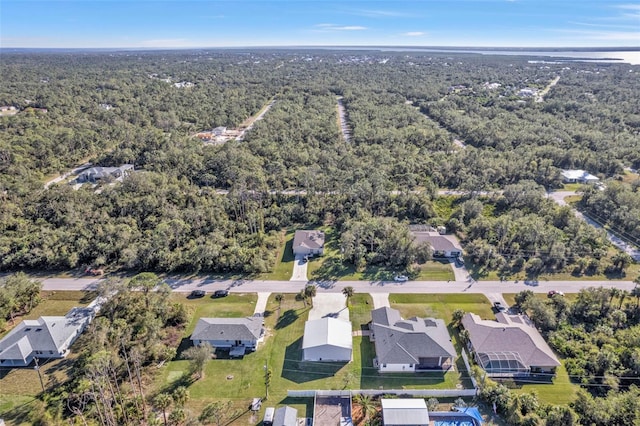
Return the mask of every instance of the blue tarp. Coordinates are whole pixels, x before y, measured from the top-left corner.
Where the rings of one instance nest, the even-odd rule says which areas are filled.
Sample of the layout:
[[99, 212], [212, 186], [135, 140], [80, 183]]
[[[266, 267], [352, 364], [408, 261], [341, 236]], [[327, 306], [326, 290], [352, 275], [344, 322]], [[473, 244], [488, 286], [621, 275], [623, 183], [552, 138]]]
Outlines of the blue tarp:
[[483, 420], [481, 415], [479, 411], [476, 407], [468, 407], [464, 408], [460, 407], [454, 407], [456, 411], [467, 414], [477, 420], [481, 426], [483, 424]]

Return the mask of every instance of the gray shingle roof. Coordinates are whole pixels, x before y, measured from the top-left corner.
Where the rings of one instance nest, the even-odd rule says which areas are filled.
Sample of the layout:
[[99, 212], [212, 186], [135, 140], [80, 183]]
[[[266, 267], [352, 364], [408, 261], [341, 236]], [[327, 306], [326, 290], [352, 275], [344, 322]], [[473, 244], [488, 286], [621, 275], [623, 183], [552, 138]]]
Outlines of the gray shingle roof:
[[57, 354], [66, 349], [65, 345], [85, 327], [92, 319], [94, 315], [94, 310], [85, 308], [74, 308], [65, 316], [44, 316], [34, 320], [25, 320], [19, 324], [0, 341], [0, 360], [24, 360], [34, 351], [42, 352], [41, 356], [46, 357], [50, 351]]
[[479, 355], [497, 353], [516, 353], [526, 366], [549, 367], [559, 366], [560, 362], [542, 336], [526, 317], [519, 315], [509, 315], [502, 313], [496, 315], [497, 321], [483, 320], [477, 315], [472, 313], [466, 313], [462, 320], [462, 325], [468, 330], [471, 343], [475, 352]]
[[245, 318], [200, 318], [191, 336], [191, 340], [257, 340], [261, 337], [263, 325], [263, 319], [258, 317], [247, 317]]
[[293, 247], [294, 251], [296, 248], [303, 247], [313, 249], [319, 249], [323, 247], [325, 242], [325, 236], [324, 232], [316, 230], [299, 230], [295, 232], [293, 243]]
[[419, 318], [415, 317], [408, 320], [401, 320], [398, 310], [384, 307], [372, 311], [372, 322], [371, 327], [374, 333], [375, 341], [376, 355], [380, 364], [418, 364], [420, 358], [442, 357], [446, 358], [457, 356], [445, 324], [443, 320], [430, 318]]

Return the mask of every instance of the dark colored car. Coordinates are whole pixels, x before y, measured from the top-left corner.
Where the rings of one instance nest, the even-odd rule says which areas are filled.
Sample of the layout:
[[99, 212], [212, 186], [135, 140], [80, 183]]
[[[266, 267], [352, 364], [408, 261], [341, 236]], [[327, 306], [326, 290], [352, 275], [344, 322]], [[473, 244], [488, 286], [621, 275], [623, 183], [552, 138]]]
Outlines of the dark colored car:
[[206, 293], [204, 290], [194, 290], [190, 293], [190, 297], [195, 298], [197, 298], [204, 297]]
[[213, 295], [214, 298], [219, 298], [228, 296], [229, 292], [226, 290], [218, 290], [214, 292]]
[[495, 302], [494, 304], [494, 308], [499, 312], [503, 312], [506, 311], [506, 307], [500, 302]]

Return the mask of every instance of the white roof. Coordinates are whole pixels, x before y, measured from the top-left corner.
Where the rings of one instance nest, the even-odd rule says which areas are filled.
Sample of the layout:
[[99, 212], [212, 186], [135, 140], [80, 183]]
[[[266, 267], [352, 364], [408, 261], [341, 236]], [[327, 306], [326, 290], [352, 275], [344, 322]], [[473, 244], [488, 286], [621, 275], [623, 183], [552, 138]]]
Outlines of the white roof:
[[383, 423], [386, 425], [429, 425], [429, 419], [428, 410], [424, 399], [419, 398], [411, 399], [389, 399], [381, 398], [383, 417]]
[[352, 332], [351, 323], [341, 320], [329, 317], [306, 321], [305, 326], [302, 349], [306, 349], [326, 345], [330, 345], [338, 347], [352, 349]]
[[599, 178], [583, 170], [563, 170], [561, 174], [565, 179], [576, 180], [586, 180], [584, 181], [593, 180], [599, 180]]

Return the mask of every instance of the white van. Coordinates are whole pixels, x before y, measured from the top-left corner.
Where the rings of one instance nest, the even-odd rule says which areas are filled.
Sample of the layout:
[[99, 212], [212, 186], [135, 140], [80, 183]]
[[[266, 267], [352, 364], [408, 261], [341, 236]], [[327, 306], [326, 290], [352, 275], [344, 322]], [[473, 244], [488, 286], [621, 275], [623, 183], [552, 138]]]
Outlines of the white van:
[[272, 425], [275, 411], [275, 407], [267, 407], [265, 413], [263, 420], [263, 425], [268, 426]]

